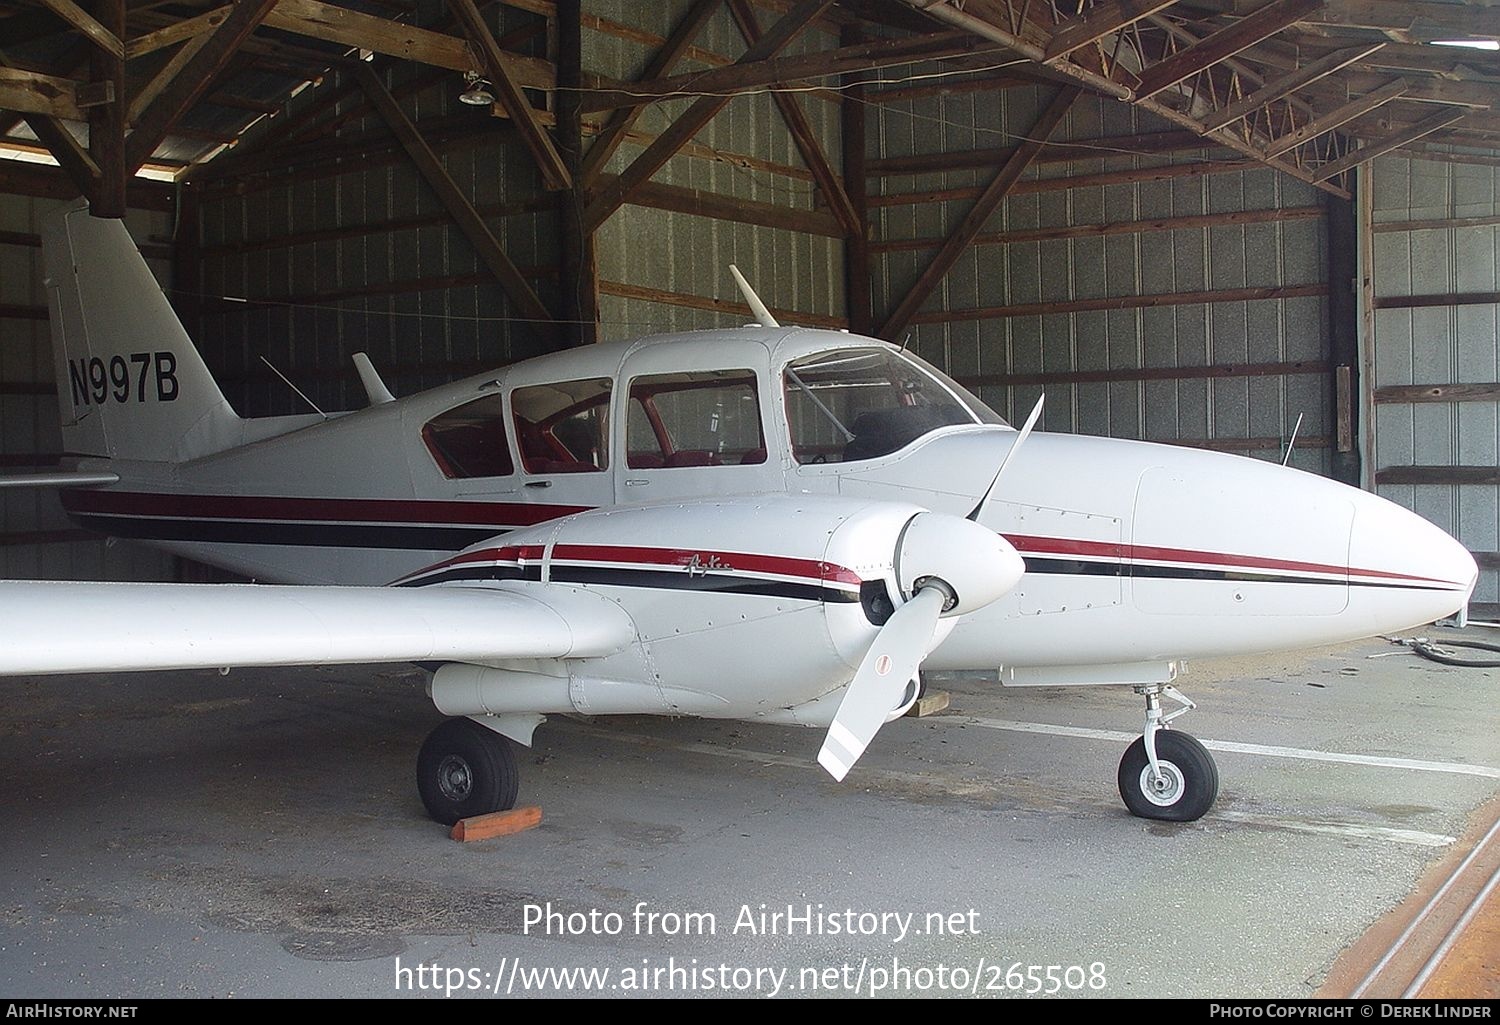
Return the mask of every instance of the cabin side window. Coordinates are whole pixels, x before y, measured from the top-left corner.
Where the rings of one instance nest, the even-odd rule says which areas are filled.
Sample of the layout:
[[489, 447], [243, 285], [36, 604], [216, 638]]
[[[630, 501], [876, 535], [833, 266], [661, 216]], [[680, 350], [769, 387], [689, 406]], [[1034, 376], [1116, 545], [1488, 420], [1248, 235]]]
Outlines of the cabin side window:
[[455, 479], [509, 476], [515, 471], [505, 434], [503, 405], [500, 394], [492, 394], [472, 401], [439, 415], [425, 424], [421, 431], [421, 437], [429, 453], [445, 477]]
[[735, 369], [640, 376], [631, 381], [627, 431], [629, 468], [641, 469], [761, 464], [767, 459], [755, 374], [749, 369]]
[[608, 467], [608, 417], [611, 383], [606, 377], [518, 388], [511, 394], [511, 402], [517, 440], [523, 468], [530, 474], [600, 472]]

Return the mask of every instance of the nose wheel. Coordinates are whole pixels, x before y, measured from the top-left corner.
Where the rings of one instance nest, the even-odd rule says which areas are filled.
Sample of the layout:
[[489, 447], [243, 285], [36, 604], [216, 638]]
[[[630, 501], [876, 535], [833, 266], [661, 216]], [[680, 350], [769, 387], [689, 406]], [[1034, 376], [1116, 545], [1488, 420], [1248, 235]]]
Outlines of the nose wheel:
[[[1117, 778], [1120, 793], [1128, 811], [1139, 817], [1164, 821], [1187, 822], [1200, 818], [1212, 807], [1218, 794], [1219, 778], [1216, 764], [1207, 749], [1194, 737], [1168, 727], [1167, 723], [1197, 706], [1175, 689], [1164, 684], [1134, 688], [1147, 699], [1144, 734], [1129, 746], [1120, 762]], [[1164, 715], [1161, 705], [1163, 695], [1179, 702], [1183, 706]]]

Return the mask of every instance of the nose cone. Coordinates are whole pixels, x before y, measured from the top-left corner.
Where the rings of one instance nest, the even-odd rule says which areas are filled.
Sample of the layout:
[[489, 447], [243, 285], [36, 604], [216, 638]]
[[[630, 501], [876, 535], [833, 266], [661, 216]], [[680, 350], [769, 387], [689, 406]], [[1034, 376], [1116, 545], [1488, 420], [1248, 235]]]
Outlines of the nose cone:
[[912, 518], [903, 532], [898, 552], [897, 573], [902, 591], [910, 595], [919, 580], [933, 576], [945, 582], [958, 598], [958, 604], [948, 612], [954, 615], [966, 614], [988, 605], [1014, 588], [1025, 571], [1024, 563], [1014, 547], [994, 530], [964, 518], [943, 513], [923, 512]]
[[1350, 543], [1349, 564], [1351, 591], [1367, 595], [1362, 605], [1378, 622], [1372, 622], [1371, 633], [1395, 631], [1450, 616], [1465, 606], [1477, 583], [1478, 567], [1473, 557], [1462, 544], [1428, 520], [1377, 496], [1363, 494], [1356, 505]]

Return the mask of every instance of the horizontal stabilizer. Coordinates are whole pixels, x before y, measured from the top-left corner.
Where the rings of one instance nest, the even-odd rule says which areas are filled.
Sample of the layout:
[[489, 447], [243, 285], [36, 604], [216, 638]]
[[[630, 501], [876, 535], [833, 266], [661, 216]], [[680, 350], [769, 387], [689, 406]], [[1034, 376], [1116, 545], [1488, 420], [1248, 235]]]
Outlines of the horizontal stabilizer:
[[409, 588], [203, 584], [16, 582], [0, 582], [0, 674], [14, 675], [203, 668], [371, 663], [393, 661], [452, 661], [484, 664], [507, 659], [601, 656], [621, 649], [634, 638], [633, 625], [617, 605], [590, 593], [544, 585]]

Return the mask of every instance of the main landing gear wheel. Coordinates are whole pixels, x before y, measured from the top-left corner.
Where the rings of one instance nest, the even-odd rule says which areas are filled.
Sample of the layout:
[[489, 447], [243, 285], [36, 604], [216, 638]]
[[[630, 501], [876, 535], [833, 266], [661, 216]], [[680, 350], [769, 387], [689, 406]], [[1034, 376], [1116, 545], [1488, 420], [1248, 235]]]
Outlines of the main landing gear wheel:
[[1213, 807], [1219, 787], [1218, 771], [1212, 756], [1196, 738], [1176, 730], [1160, 730], [1155, 737], [1158, 771], [1154, 774], [1147, 754], [1144, 736], [1136, 739], [1122, 757], [1118, 771], [1118, 787], [1123, 800], [1131, 814], [1143, 818], [1179, 822], [1195, 821]]
[[519, 771], [512, 741], [469, 718], [454, 718], [443, 722], [430, 733], [420, 749], [417, 764], [418, 791], [429, 815], [442, 825], [451, 825], [461, 819], [512, 808], [516, 802], [519, 783]]

